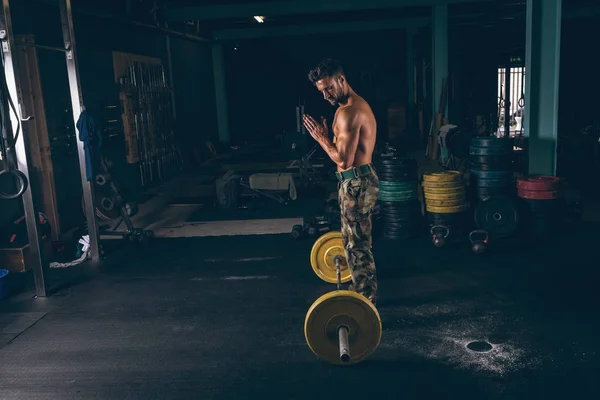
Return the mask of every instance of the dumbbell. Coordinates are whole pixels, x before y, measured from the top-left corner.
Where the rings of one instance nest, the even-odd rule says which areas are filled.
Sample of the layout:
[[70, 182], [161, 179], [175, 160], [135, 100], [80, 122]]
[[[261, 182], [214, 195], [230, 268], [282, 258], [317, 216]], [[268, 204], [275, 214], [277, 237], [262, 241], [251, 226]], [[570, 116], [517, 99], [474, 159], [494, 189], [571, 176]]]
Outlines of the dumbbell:
[[304, 329], [305, 337], [310, 350], [320, 359], [338, 365], [351, 365], [366, 360], [378, 347], [381, 339], [382, 327], [380, 316], [374, 305], [365, 297], [355, 292], [341, 289], [341, 284], [351, 280], [351, 275], [346, 260], [340, 232], [328, 232], [317, 239], [312, 249], [310, 259], [313, 270], [323, 281], [337, 284], [337, 290], [327, 293], [316, 300], [309, 309], [306, 315]]

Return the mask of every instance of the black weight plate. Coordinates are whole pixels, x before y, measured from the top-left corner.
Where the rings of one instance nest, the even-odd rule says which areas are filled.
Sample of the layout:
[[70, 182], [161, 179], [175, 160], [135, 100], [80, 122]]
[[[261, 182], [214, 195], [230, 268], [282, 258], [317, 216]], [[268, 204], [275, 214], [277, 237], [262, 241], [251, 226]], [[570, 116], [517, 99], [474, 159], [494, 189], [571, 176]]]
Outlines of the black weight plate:
[[414, 175], [418, 180], [418, 171], [416, 168], [412, 169], [406, 168], [398, 168], [380, 167], [376, 167], [375, 172], [377, 175], [384, 174], [398, 175], [398, 174], [402, 175], [405, 174], [410, 175]]
[[417, 228], [418, 227], [412, 227], [401, 229], [392, 229], [384, 227], [383, 230], [384, 232], [392, 234], [403, 234], [415, 232]]
[[550, 212], [556, 212], [564, 205], [564, 201], [561, 199], [539, 200], [527, 199], [520, 198], [521, 202], [525, 204], [529, 208], [533, 211]]
[[491, 148], [507, 148], [512, 149], [512, 143], [510, 139], [491, 137], [472, 137], [470, 143], [470, 147]]
[[488, 232], [490, 236], [500, 238], [508, 237], [514, 233], [518, 227], [519, 219], [518, 207], [516, 201], [509, 197], [491, 197], [478, 203], [475, 210], [475, 222], [477, 227]]
[[415, 176], [415, 179], [418, 179], [418, 176], [417, 169], [407, 169], [401, 168], [403, 169], [389, 168], [376, 168], [375, 171], [377, 175], [385, 174], [390, 175], [402, 175]]
[[469, 156], [493, 156], [510, 155], [512, 150], [500, 147], [477, 147], [471, 146], [469, 149]]
[[508, 179], [512, 177], [513, 173], [513, 172], [509, 170], [503, 171], [485, 171], [473, 170], [474, 169], [470, 170], [471, 176], [474, 176], [480, 179]]
[[380, 212], [384, 215], [411, 215], [416, 214], [421, 215], [421, 207], [415, 205], [411, 202], [406, 203], [396, 203], [400, 205], [397, 207], [387, 206], [382, 208]]
[[386, 210], [381, 213], [384, 217], [405, 218], [413, 217], [418, 215], [419, 217], [421, 214], [420, 209], [416, 209], [410, 210], [412, 209], [404, 210], [397, 210], [389, 209], [391, 210]]
[[399, 219], [393, 218], [384, 218], [383, 222], [385, 226], [390, 226], [388, 225], [393, 224], [409, 225], [411, 226], [419, 223], [420, 219], [414, 218], [402, 218], [404, 219], [397, 218]]
[[475, 163], [471, 162], [470, 165], [470, 169], [472, 170], [487, 171], [502, 171], [509, 170], [512, 168], [511, 167], [510, 163], [487, 163], [489, 164], [481, 163]]
[[469, 155], [469, 149], [471, 137], [471, 133], [467, 130], [463, 131], [457, 131], [449, 137], [446, 137], [446, 146], [452, 155], [462, 160], [467, 159]]
[[415, 233], [398, 234], [388, 233], [384, 232], [383, 237], [387, 240], [391, 240], [396, 241], [412, 239], [417, 234]]
[[473, 155], [469, 157], [469, 161], [473, 163], [480, 164], [512, 164], [512, 156], [510, 155], [488, 156], [484, 155], [480, 156]]
[[406, 165], [417, 165], [417, 161], [414, 157], [392, 156], [384, 156], [377, 159], [375, 163], [383, 164]]
[[420, 226], [420, 224], [416, 224], [404, 225], [395, 225], [397, 226], [384, 225], [383, 230], [387, 232], [402, 232], [413, 231], [417, 230]]
[[413, 222], [420, 219], [421, 217], [422, 216], [416, 214], [408, 215], [386, 214], [383, 219], [385, 221], [398, 222], [402, 221], [409, 222]]
[[515, 190], [507, 187], [501, 187], [497, 188], [476, 188], [474, 189], [474, 193], [475, 195], [480, 197], [493, 196], [507, 196], [511, 194], [511, 192], [515, 192], [513, 191]]
[[421, 215], [421, 210], [419, 209], [414, 208], [400, 209], [393, 209], [389, 208], [391, 209], [386, 209], [382, 211], [381, 210], [381, 215], [387, 216], [404, 217], [410, 217], [414, 215]]

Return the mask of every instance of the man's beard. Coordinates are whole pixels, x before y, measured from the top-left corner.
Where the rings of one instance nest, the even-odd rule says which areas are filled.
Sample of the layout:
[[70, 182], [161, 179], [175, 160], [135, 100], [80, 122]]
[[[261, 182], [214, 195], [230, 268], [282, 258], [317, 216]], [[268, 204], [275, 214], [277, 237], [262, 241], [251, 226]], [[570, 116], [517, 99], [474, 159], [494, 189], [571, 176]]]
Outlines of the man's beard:
[[347, 100], [347, 96], [346, 96], [342, 93], [340, 93], [328, 100], [332, 104], [332, 106], [339, 106], [339, 104], [344, 102]]

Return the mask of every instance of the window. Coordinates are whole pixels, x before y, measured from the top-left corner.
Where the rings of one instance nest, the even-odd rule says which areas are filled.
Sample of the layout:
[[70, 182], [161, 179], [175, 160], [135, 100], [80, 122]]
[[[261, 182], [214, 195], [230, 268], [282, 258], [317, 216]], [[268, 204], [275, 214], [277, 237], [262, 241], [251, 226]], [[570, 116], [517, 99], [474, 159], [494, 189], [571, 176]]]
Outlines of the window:
[[509, 132], [511, 136], [521, 135], [523, 130], [522, 120], [523, 122], [525, 103], [525, 67], [519, 66], [514, 66], [508, 68], [508, 94], [507, 91], [507, 69], [504, 67], [498, 68], [498, 103], [498, 127], [497, 136], [504, 136], [505, 128], [505, 124], [506, 106], [509, 110], [510, 118], [509, 126], [510, 128]]

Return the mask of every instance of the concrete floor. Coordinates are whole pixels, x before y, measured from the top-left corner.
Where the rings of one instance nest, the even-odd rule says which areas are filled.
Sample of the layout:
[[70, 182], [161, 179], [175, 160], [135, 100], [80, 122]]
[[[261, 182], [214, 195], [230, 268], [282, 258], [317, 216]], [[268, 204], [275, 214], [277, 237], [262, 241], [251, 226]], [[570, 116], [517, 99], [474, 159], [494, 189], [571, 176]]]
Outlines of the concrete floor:
[[[148, 247], [128, 246], [117, 240], [104, 241], [106, 257], [98, 268], [87, 264], [52, 271], [47, 275], [51, 297], [34, 299], [31, 274], [22, 275], [28, 285], [24, 292], [0, 303], [0, 399], [214, 399], [251, 398], [305, 399], [338, 396], [348, 389], [353, 397], [368, 396], [393, 399], [462, 398], [476, 399], [599, 398], [600, 347], [597, 342], [600, 275], [597, 270], [597, 225], [571, 226], [555, 237], [541, 242], [517, 237], [508, 242], [492, 243], [489, 254], [473, 255], [467, 243], [456, 243], [437, 250], [426, 235], [414, 240], [401, 242], [378, 239], [374, 245], [380, 288], [378, 307], [383, 323], [383, 338], [377, 351], [366, 362], [350, 367], [336, 367], [317, 360], [304, 341], [303, 324], [307, 310], [319, 296], [336, 288], [317, 279], [309, 265], [309, 255], [314, 239], [291, 241], [288, 232], [300, 219], [199, 223], [185, 222], [199, 205], [169, 206], [170, 201], [181, 196], [203, 196], [214, 192], [214, 185], [203, 183], [203, 177], [187, 174], [156, 190], [133, 220], [137, 227], [154, 230], [158, 238]], [[472, 341], [487, 341], [493, 348], [481, 354], [466, 347]]]
[[[31, 290], [0, 304], [0, 324], [4, 332], [0, 346], [0, 386], [2, 399], [216, 399], [267, 398], [290, 399], [325, 398], [347, 393], [354, 397], [418, 399], [435, 398], [503, 399], [529, 398], [596, 398], [600, 397], [598, 329], [599, 281], [595, 227], [581, 226], [547, 242], [496, 243], [489, 254], [474, 255], [467, 245], [458, 244], [436, 249], [426, 237], [403, 243], [378, 240], [374, 245], [380, 284], [379, 311], [384, 325], [380, 347], [366, 362], [350, 367], [337, 367], [317, 360], [306, 344], [303, 333], [304, 316], [314, 300], [334, 287], [317, 279], [308, 263], [312, 240], [291, 242], [288, 235], [270, 235], [159, 239], [146, 248], [125, 247], [119, 241], [107, 243], [107, 257], [97, 270], [88, 265], [53, 272], [52, 280], [60, 283], [51, 297], [33, 300]], [[492, 350], [484, 353], [472, 352], [465, 345], [478, 339], [492, 343]]]

